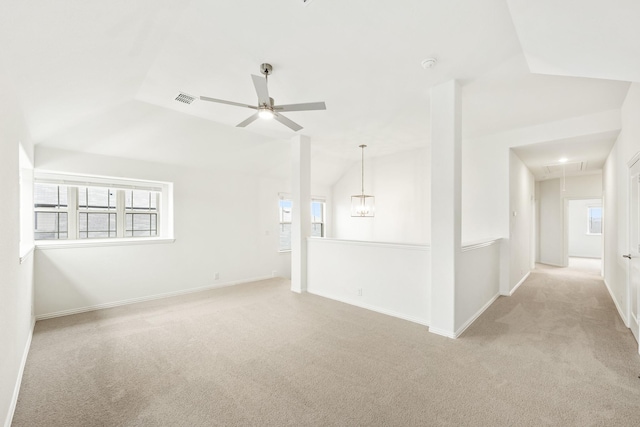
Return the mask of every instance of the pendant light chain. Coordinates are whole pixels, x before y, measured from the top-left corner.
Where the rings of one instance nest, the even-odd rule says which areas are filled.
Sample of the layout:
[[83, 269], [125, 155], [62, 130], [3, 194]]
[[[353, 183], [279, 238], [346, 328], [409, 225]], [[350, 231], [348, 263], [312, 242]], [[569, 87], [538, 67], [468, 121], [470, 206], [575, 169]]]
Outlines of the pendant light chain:
[[363, 144], [364, 145], [360, 145], [361, 149], [362, 149], [361, 164], [361, 194], [364, 195], [364, 148], [367, 146]]

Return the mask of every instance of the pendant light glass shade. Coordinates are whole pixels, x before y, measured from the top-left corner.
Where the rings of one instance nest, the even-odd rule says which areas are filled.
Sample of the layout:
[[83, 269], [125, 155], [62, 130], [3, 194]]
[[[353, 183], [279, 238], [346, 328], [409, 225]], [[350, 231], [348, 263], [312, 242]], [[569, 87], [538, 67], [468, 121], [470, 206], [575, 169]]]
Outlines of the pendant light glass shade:
[[357, 195], [351, 196], [351, 217], [375, 217], [375, 197], [370, 195], [363, 195]]
[[362, 149], [361, 183], [361, 194], [351, 196], [351, 217], [375, 217], [375, 197], [371, 195], [365, 195], [364, 190], [364, 149], [367, 145], [362, 145], [358, 146]]

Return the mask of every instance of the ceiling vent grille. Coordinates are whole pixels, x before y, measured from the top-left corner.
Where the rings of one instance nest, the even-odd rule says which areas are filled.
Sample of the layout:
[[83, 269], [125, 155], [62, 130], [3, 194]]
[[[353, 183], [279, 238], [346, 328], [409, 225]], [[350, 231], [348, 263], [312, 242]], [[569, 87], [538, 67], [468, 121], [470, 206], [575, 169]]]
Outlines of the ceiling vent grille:
[[585, 162], [574, 162], [570, 163], [564, 163], [548, 165], [544, 166], [544, 170], [546, 174], [555, 174], [563, 172], [563, 168], [566, 173], [571, 173], [580, 172], [585, 170]]
[[184, 93], [180, 93], [176, 96], [175, 100], [182, 103], [187, 104], [191, 104], [197, 98], [195, 97]]

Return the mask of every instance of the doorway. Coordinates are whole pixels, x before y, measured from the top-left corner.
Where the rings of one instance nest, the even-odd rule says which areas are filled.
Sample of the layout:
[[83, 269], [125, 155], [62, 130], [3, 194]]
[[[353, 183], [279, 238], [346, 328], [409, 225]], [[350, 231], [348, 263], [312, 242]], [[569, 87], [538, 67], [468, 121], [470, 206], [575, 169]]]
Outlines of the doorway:
[[588, 270], [595, 270], [602, 273], [603, 237], [603, 211], [601, 198], [590, 198], [588, 199], [567, 199], [565, 205], [565, 226], [566, 242], [565, 265], [575, 269]]

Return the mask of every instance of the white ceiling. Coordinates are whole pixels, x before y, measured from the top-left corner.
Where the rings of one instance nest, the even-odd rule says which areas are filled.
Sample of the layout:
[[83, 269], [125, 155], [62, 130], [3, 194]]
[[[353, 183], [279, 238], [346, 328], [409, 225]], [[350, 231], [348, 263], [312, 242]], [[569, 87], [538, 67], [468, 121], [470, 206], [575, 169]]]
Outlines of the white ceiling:
[[640, 81], [640, 1], [636, 0], [508, 0], [510, 11], [531, 71], [537, 73], [632, 81]]
[[[269, 80], [269, 92], [279, 104], [326, 101], [328, 111], [287, 113], [288, 117], [304, 126], [302, 132], [311, 136], [316, 145], [339, 155], [357, 155], [357, 146], [364, 141], [370, 146], [370, 154], [378, 155], [427, 145], [429, 131], [428, 88], [434, 84], [451, 78], [472, 79], [519, 52], [519, 46], [504, 0], [435, 2], [415, 0], [405, 1], [403, 5], [394, 2], [362, 0], [318, 0], [307, 6], [300, 0], [274, 2], [243, 0], [232, 2], [193, 1], [177, 22], [137, 94], [137, 99], [234, 126], [252, 114], [251, 110], [199, 101], [187, 107], [174, 101], [177, 91], [252, 104], [256, 104], [256, 95], [250, 78], [250, 74], [258, 74], [261, 62], [271, 63], [275, 70]], [[255, 122], [247, 130], [278, 138], [290, 138], [293, 132], [276, 122]], [[426, 71], [419, 64], [428, 56], [436, 56], [440, 62], [436, 68]]]
[[[575, 34], [592, 33], [588, 20], [574, 19], [554, 28], [554, 40], [531, 44], [547, 13], [568, 17], [565, 8], [549, 1], [526, 2], [501, 0], [405, 0], [398, 2], [363, 0], [316, 0], [305, 6], [301, 0], [236, 0], [232, 2], [204, 0], [113, 0], [105, 3], [92, 0], [28, 0], [4, 5], [0, 20], [0, 60], [13, 80], [34, 139], [40, 145], [163, 162], [234, 167], [264, 173], [281, 170], [281, 161], [289, 155], [287, 141], [295, 134], [277, 122], [256, 122], [244, 130], [233, 127], [253, 112], [247, 109], [198, 101], [189, 106], [173, 101], [178, 91], [252, 104], [256, 97], [250, 77], [264, 61], [275, 66], [268, 88], [277, 103], [326, 101], [327, 111], [293, 112], [287, 116], [301, 124], [313, 143], [314, 177], [330, 185], [359, 157], [358, 144], [367, 143], [369, 156], [379, 156], [429, 145], [429, 87], [456, 77], [463, 85], [463, 134], [467, 138], [619, 108], [629, 87], [627, 82], [601, 79], [630, 79], [635, 76], [611, 74], [566, 53], [566, 45]], [[596, 50], [615, 45], [637, 27], [624, 19], [619, 30], [599, 44]], [[596, 77], [600, 79], [530, 74], [541, 50], [550, 56], [541, 62], [562, 68], [533, 70], [540, 73]], [[578, 18], [586, 2], [590, 13], [607, 10], [610, 3], [587, 1], [572, 9]], [[614, 49], [617, 61], [610, 62], [612, 69], [626, 69], [634, 63]], [[429, 71], [421, 68], [421, 60], [434, 55], [439, 64]], [[630, 46], [639, 38], [627, 40]]]
[[[562, 158], [567, 166], [565, 173], [567, 176], [588, 173], [595, 173], [601, 169], [620, 131], [611, 131], [591, 135], [565, 139], [513, 148], [514, 152], [532, 172], [536, 180], [542, 180], [562, 177], [563, 173], [561, 167], [551, 168], [545, 166], [559, 166], [563, 165]], [[579, 163], [582, 167], [576, 172], [572, 166]]]
[[528, 127], [539, 124], [562, 120], [599, 111], [605, 111], [620, 108], [628, 90], [630, 83], [617, 81], [537, 74], [530, 73], [523, 55], [517, 55], [500, 64], [463, 88], [463, 105], [464, 137], [474, 138], [512, 129]]

